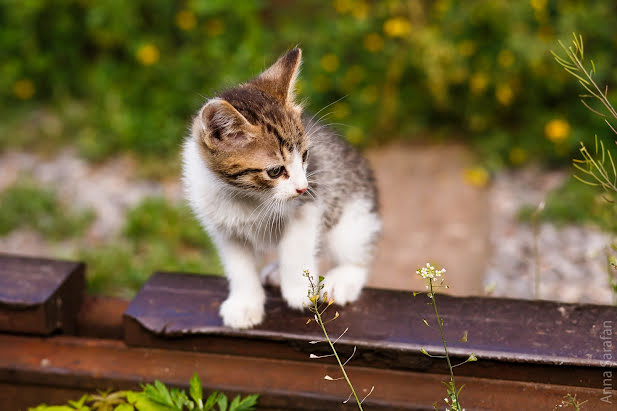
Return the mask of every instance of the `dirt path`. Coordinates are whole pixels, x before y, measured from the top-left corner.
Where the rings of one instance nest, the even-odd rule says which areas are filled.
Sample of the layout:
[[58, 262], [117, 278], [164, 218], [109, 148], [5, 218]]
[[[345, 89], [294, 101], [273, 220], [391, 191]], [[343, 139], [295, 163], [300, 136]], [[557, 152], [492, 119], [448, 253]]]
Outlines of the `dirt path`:
[[451, 286], [450, 293], [458, 295], [478, 295], [482, 293], [483, 273], [489, 253], [488, 241], [489, 235], [488, 198], [486, 189], [474, 187], [463, 182], [463, 171], [469, 164], [468, 151], [459, 146], [413, 146], [396, 144], [367, 153], [375, 171], [380, 191], [381, 209], [384, 220], [384, 230], [370, 284], [375, 287], [412, 290], [421, 290], [424, 285], [415, 274], [415, 269], [428, 261], [447, 268], [448, 282]]

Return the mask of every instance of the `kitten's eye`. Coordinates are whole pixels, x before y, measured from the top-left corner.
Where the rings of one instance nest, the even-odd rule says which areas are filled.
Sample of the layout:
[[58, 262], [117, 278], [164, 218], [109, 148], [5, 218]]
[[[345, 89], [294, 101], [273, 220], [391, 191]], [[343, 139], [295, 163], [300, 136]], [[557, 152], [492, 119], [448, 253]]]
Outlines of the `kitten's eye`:
[[286, 169], [282, 166], [278, 166], [267, 170], [267, 173], [270, 178], [275, 179], [281, 176], [285, 170]]
[[304, 152], [302, 156], [302, 161], [305, 162], [306, 162], [306, 161], [308, 157], [308, 150]]

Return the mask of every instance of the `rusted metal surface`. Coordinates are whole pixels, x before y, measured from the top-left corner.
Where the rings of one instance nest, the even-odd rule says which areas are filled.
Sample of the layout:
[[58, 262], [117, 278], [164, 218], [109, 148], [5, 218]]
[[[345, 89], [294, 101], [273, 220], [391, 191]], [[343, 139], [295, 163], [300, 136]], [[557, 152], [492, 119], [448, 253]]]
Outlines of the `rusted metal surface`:
[[[481, 359], [476, 363], [469, 363], [457, 370], [462, 375], [579, 386], [596, 387], [602, 384], [602, 369], [607, 367], [601, 334], [604, 321], [617, 321], [617, 307], [485, 298], [459, 298], [439, 295], [439, 309], [444, 321], [449, 350], [457, 361], [463, 361], [472, 351]], [[237, 331], [222, 326], [218, 310], [227, 293], [225, 279], [183, 274], [158, 273], [153, 276], [130, 304], [125, 314], [125, 339], [128, 345], [180, 349], [287, 359], [293, 360], [303, 358], [310, 352], [324, 353], [328, 349], [308, 343], [323, 338], [314, 324], [306, 324], [309, 314], [288, 309], [278, 292], [268, 289], [267, 316], [263, 324], [251, 330]], [[337, 345], [343, 354], [350, 354], [355, 346], [359, 349], [352, 363], [363, 366], [442, 373], [447, 372], [443, 361], [428, 358], [419, 352], [422, 346], [431, 352], [441, 352], [439, 333], [423, 324], [423, 319], [431, 320], [433, 314], [425, 296], [388, 290], [366, 289], [358, 302], [339, 309], [340, 318], [328, 324], [331, 335], [337, 335], [349, 328]], [[469, 342], [464, 343], [459, 340], [466, 330]], [[617, 371], [614, 360], [609, 369]]]
[[[8, 409], [22, 409], [39, 401], [36, 395], [36, 385], [48, 396], [52, 395], [50, 389], [55, 388], [68, 394], [108, 388], [137, 388], [140, 384], [158, 379], [170, 385], [185, 387], [194, 372], [198, 373], [208, 390], [222, 390], [229, 393], [261, 393], [260, 410], [321, 410], [354, 409], [353, 405], [340, 404], [349, 394], [344, 381], [325, 381], [323, 375], [338, 376], [338, 367], [316, 360], [295, 361], [170, 350], [135, 348], [125, 346], [122, 342], [62, 336], [42, 338], [0, 335], [0, 385], [0, 402]], [[467, 410], [514, 410], [551, 409], [568, 393], [576, 396], [581, 401], [588, 401], [585, 408], [596, 410], [612, 410], [614, 406], [601, 401], [602, 395], [601, 387], [592, 388], [552, 385], [493, 379], [487, 379], [459, 376], [456, 383], [465, 385], [461, 398]], [[445, 377], [439, 374], [361, 367], [349, 365], [347, 371], [360, 395], [375, 385], [374, 393], [366, 400], [366, 410], [429, 410], [436, 401], [443, 405], [444, 389], [441, 382]], [[612, 390], [613, 400], [617, 399], [617, 392]], [[19, 388], [23, 383], [24, 391]]]
[[49, 334], [58, 329], [72, 333], [75, 329], [76, 316], [82, 299], [85, 285], [84, 274], [85, 265], [81, 263], [35, 258], [31, 258], [0, 254], [0, 330], [11, 332], [42, 334]]
[[92, 296], [86, 295], [78, 313], [76, 335], [80, 336], [107, 339], [123, 339], [124, 334], [122, 318], [125, 311], [129, 304], [129, 301], [121, 298], [101, 296]]

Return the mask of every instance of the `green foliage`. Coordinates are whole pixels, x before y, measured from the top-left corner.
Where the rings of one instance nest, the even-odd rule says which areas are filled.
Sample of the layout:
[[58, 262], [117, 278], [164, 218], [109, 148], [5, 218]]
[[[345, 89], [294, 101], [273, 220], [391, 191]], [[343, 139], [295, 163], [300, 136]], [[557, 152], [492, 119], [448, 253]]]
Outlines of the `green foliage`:
[[[0, 79], [0, 97], [4, 108], [0, 124], [0, 147], [50, 148], [64, 141], [77, 146], [87, 158], [100, 159], [125, 149], [141, 156], [172, 159], [186, 130], [187, 122], [204, 98], [223, 87], [245, 81], [290, 47], [299, 43], [306, 51], [299, 91], [312, 111], [347, 96], [327, 110], [332, 112], [324, 121], [351, 125], [340, 129], [351, 142], [362, 145], [398, 137], [407, 137], [428, 129], [439, 139], [446, 135], [465, 138], [476, 145], [489, 165], [519, 164], [535, 156], [555, 162], [576, 150], [577, 142], [571, 135], [591, 136], [598, 121], [586, 115], [578, 103], [559, 97], [572, 88], [565, 73], [551, 63], [548, 52], [555, 40], [577, 30], [587, 35], [600, 68], [599, 77], [610, 79], [616, 76], [613, 24], [616, 18], [611, 1], [553, 0], [524, 1], [494, 0], [443, 0], [423, 2], [349, 0], [280, 2], [169, 1], [153, 0], [90, 2], [81, 0], [20, 2], [9, 0], [0, 4], [0, 35], [3, 57]], [[546, 106], [568, 118], [569, 123], [546, 112]]]
[[89, 292], [98, 293], [129, 295], [140, 287], [152, 272], [157, 270], [195, 272], [206, 272], [210, 274], [220, 274], [222, 270], [213, 245], [187, 207], [169, 204], [164, 198], [147, 198], [128, 213], [122, 238], [99, 247], [84, 247], [79, 257], [88, 263], [88, 280]]
[[[536, 217], [542, 221], [550, 221], [561, 225], [570, 224], [591, 224], [608, 231], [617, 233], [617, 211], [612, 203], [616, 198], [615, 194], [609, 193], [602, 193], [593, 187], [582, 184], [574, 178], [569, 178], [563, 185], [548, 193], [545, 202], [545, 209]], [[531, 223], [536, 208], [533, 204], [521, 208], [519, 212], [519, 220]]]
[[175, 388], [169, 388], [158, 380], [153, 384], [146, 384], [141, 391], [121, 391], [110, 393], [100, 393], [96, 395], [85, 395], [77, 401], [69, 401], [67, 405], [53, 406], [41, 405], [29, 409], [29, 411], [118, 411], [183, 411], [187, 410], [204, 411], [248, 411], [255, 410], [259, 395], [249, 395], [243, 398], [239, 394], [229, 403], [226, 395], [216, 391], [212, 393], [204, 400], [203, 391], [199, 377], [196, 372], [190, 381], [190, 399], [185, 391]]
[[17, 228], [24, 227], [33, 229], [41, 233], [48, 238], [56, 240], [78, 236], [90, 225], [94, 217], [94, 213], [90, 211], [78, 212], [67, 211], [67, 207], [62, 205], [55, 192], [51, 190], [42, 188], [31, 182], [24, 180], [15, 183], [0, 194], [0, 235], [5, 235]]

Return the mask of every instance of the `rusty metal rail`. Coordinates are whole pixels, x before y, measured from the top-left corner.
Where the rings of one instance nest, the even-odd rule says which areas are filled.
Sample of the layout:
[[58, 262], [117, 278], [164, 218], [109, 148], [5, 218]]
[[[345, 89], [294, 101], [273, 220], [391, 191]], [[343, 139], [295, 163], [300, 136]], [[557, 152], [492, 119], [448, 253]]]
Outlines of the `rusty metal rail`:
[[[260, 410], [309, 410], [354, 409], [341, 403], [349, 394], [343, 381], [324, 381], [324, 375], [337, 376], [338, 368], [330, 361], [308, 359], [309, 353], [327, 353], [327, 346], [308, 343], [321, 337], [314, 325], [306, 325], [307, 314], [287, 309], [278, 292], [268, 290], [267, 319], [261, 326], [249, 331], [234, 331], [221, 326], [217, 310], [226, 294], [226, 283], [218, 277], [162, 273], [154, 275], [131, 302], [104, 297], [86, 297], [78, 312], [67, 303], [65, 317], [76, 319], [70, 327], [58, 327], [51, 336], [45, 327], [28, 335], [4, 327], [0, 333], [0, 402], [6, 410], [19, 409], [41, 402], [58, 402], [100, 389], [133, 387], [155, 379], [182, 387], [196, 370], [208, 388], [235, 393], [261, 393]], [[517, 410], [551, 409], [568, 393], [586, 402], [586, 409], [613, 410], [617, 401], [614, 379], [607, 395], [605, 372], [617, 376], [616, 352], [611, 348], [612, 359], [607, 361], [606, 337], [607, 321], [617, 326], [617, 307], [481, 298], [458, 298], [439, 295], [439, 303], [453, 355], [461, 361], [472, 351], [481, 359], [457, 369], [457, 384], [466, 384], [462, 396], [466, 409]], [[340, 318], [328, 324], [333, 335], [350, 328], [337, 345], [342, 355], [349, 355], [356, 346], [358, 351], [346, 368], [360, 394], [375, 384], [375, 391], [366, 401], [366, 410], [430, 409], [445, 396], [442, 382], [448, 373], [442, 361], [421, 355], [420, 347], [439, 352], [440, 337], [421, 322], [432, 318], [424, 296], [413, 297], [410, 293], [367, 289], [358, 303], [339, 309]], [[40, 265], [49, 266], [50, 260], [27, 260], [28, 270], [21, 271], [13, 257], [0, 255], [0, 277], [10, 261], [11, 277], [23, 280]], [[69, 274], [62, 282], [41, 284], [49, 295], [72, 278]], [[4, 294], [0, 292], [0, 315], [11, 318], [10, 306], [3, 302]], [[20, 292], [14, 285], [10, 297], [13, 305]], [[462, 343], [458, 339], [467, 330], [470, 342]], [[73, 285], [79, 287], [79, 274]], [[26, 281], [31, 288], [37, 281]], [[609, 397], [611, 404], [600, 400]]]

